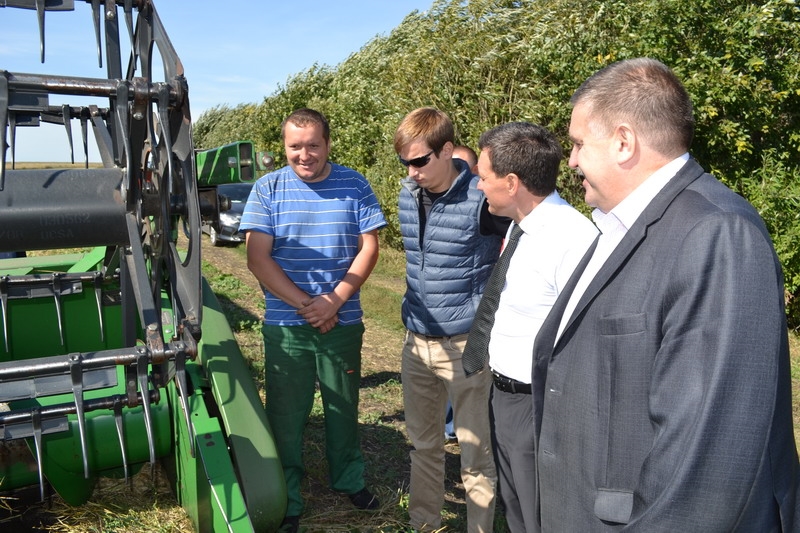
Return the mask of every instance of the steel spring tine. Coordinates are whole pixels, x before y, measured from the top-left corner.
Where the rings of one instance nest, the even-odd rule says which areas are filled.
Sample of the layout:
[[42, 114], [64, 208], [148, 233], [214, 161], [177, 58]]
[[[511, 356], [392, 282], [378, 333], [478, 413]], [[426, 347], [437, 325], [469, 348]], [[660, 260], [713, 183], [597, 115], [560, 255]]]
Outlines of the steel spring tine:
[[38, 23], [39, 27], [40, 39], [40, 59], [41, 63], [45, 63], [45, 0], [36, 0], [36, 7]]
[[71, 162], [73, 165], [75, 161], [74, 154], [74, 150], [72, 133], [71, 126], [71, 110], [69, 104], [62, 104], [62, 115], [63, 121], [65, 126], [68, 139], [69, 146], [70, 148]]
[[185, 369], [185, 361], [186, 357], [184, 352], [180, 352], [176, 357], [175, 361], [176, 367], [175, 379], [178, 390], [188, 434], [189, 435], [190, 451], [191, 457], [195, 458], [195, 437], [193, 427], [191, 424], [187, 391], [187, 385]]
[[89, 112], [87, 108], [83, 107], [80, 115], [81, 131], [84, 153], [84, 168], [89, 169], [88, 152], [88, 117]]
[[81, 447], [83, 457], [84, 475], [87, 480], [90, 476], [88, 461], [88, 448], [85, 417], [84, 412], [82, 380], [83, 382], [83, 373], [80, 354], [70, 354], [70, 372], [72, 379], [74, 400], [75, 402]]
[[137, 376], [142, 398], [142, 404], [148, 441], [151, 465], [155, 464], [156, 459], [154, 439], [152, 415], [150, 408], [150, 400], [148, 382], [148, 359], [147, 352], [143, 347], [137, 360]]
[[9, 346], [8, 327], [8, 276], [2, 276], [0, 279], [0, 313], [2, 313], [3, 331], [4, 335], [5, 351], [10, 354]]
[[100, 24], [100, 0], [92, 0], [92, 16], [95, 30], [97, 46], [98, 62], [99, 68], [102, 68], [102, 49], [101, 45]]
[[65, 345], [63, 328], [62, 317], [61, 298], [60, 300], [61, 292], [61, 286], [60, 273], [54, 273], [53, 276], [52, 283], [53, 293], [57, 315], [61, 345]]
[[15, 163], [16, 163], [15, 152], [16, 130], [17, 124], [16, 112], [8, 112], [9, 134], [9, 145], [11, 157], [11, 168], [14, 169], [16, 168]]
[[39, 410], [35, 409], [32, 414], [32, 422], [36, 454], [36, 458], [40, 489], [40, 501], [44, 502], [45, 498], [45, 492], [43, 468], [42, 435], [41, 422], [41, 418]]
[[102, 275], [100, 271], [95, 272], [94, 279], [94, 283], [95, 297], [98, 313], [99, 322], [100, 330], [100, 338], [101, 342], [105, 342], [104, 333], [104, 319], [102, 309]]
[[124, 428], [122, 414], [122, 403], [118, 397], [114, 401], [114, 418], [120, 445], [124, 471], [125, 480], [128, 481], [129, 477], [128, 462], [126, 448], [124, 434]]
[[8, 118], [8, 104], [9, 100], [8, 79], [5, 72], [0, 72], [0, 123], [3, 127], [0, 127], [0, 147], [4, 148], [0, 150], [0, 191], [4, 190], [5, 172], [5, 162], [6, 152], [5, 148], [6, 140], [6, 130], [5, 125]]

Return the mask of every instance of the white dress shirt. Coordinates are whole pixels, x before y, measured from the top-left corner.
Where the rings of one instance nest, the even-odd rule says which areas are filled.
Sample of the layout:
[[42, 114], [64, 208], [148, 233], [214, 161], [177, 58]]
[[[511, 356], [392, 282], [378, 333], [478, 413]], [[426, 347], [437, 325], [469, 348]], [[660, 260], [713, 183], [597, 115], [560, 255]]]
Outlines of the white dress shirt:
[[531, 383], [532, 354], [533, 344], [540, 327], [559, 294], [598, 233], [591, 221], [560, 197], [557, 192], [553, 192], [531, 211], [520, 223], [522, 234], [510, 263], [496, 313], [489, 344], [489, 364], [494, 371], [524, 383]]
[[556, 342], [561, 335], [578, 302], [589, 284], [614, 250], [644, 210], [656, 196], [687, 162], [690, 154], [685, 153], [659, 169], [650, 176], [608, 213], [604, 213], [599, 209], [595, 209], [592, 213], [592, 217], [601, 233], [597, 246], [589, 262], [571, 295], [562, 317], [556, 337]]

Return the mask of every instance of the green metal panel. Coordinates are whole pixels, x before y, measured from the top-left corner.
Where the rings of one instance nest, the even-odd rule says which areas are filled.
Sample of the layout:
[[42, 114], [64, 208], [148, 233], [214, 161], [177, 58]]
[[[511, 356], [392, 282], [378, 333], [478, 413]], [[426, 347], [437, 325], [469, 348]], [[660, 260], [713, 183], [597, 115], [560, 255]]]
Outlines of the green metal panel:
[[[121, 310], [118, 284], [111, 282], [103, 285], [102, 310], [104, 329], [101, 341], [99, 312], [93, 287], [85, 284], [80, 292], [62, 295], [59, 300], [61, 307], [60, 315], [53, 296], [43, 296], [28, 298], [8, 298], [5, 318], [9, 334], [9, 352], [5, 351], [4, 329], [0, 326], [0, 361], [17, 360], [60, 354], [118, 348], [121, 335]], [[87, 271], [92, 271], [99, 255], [101, 259], [105, 249], [101, 247], [86, 254], [71, 254], [0, 260], [0, 275], [75, 271], [75, 265], [88, 266]], [[64, 344], [62, 346], [60, 327], [63, 331]]]
[[[52, 286], [32, 292], [28, 297], [7, 299], [6, 319], [9, 335], [9, 352], [5, 351], [5, 340], [0, 327], [0, 361], [34, 360], [44, 356], [111, 349], [120, 347], [122, 318], [118, 283], [110, 280], [103, 283], [100, 309], [92, 282], [82, 284], [79, 291], [61, 295], [58, 300], [61, 309], [59, 313]], [[43, 474], [55, 491], [70, 505], [83, 504], [91, 495], [97, 476], [112, 475], [123, 465], [122, 453], [113, 413], [110, 409], [85, 412], [87, 454], [90, 476], [85, 478], [80, 434], [76, 415], [67, 415], [65, 431], [42, 435]], [[98, 247], [87, 252], [12, 259], [0, 261], [0, 274], [37, 274], [45, 277], [53, 272], [93, 272], [102, 262], [106, 248]], [[0, 466], [1, 490], [39, 484], [34, 441], [26, 438], [27, 446], [12, 445], [14, 457], [3, 457]], [[123, 408], [122, 420], [125, 436], [125, 448], [130, 474], [150, 458], [142, 407]], [[164, 395], [159, 403], [151, 406], [156, 457], [168, 455], [171, 446], [170, 413]], [[11, 410], [74, 404], [74, 394], [65, 393], [9, 402]], [[125, 368], [119, 365], [116, 369], [116, 382], [104, 388], [83, 391], [83, 400], [89, 400], [125, 394]], [[103, 315], [103, 327], [101, 332], [99, 313]]]
[[[186, 509], [199, 531], [261, 532], [276, 531], [284, 517], [286, 506], [286, 490], [282, 470], [258, 392], [225, 317], [214, 294], [203, 280], [203, 337], [198, 347], [199, 353], [198, 362], [186, 366], [193, 389], [189, 401], [196, 442], [196, 457], [191, 457], [188, 445], [189, 437], [178, 409], [173, 407], [176, 424], [175, 451], [171, 471], [180, 503]], [[220, 418], [214, 418], [206, 407], [212, 405]]]
[[[84, 477], [82, 452], [76, 415], [68, 416], [68, 429], [62, 432], [43, 435], [42, 442], [44, 475], [58, 494], [70, 505], [79, 505], [85, 503], [91, 495], [97, 477], [103, 476], [123, 465], [122, 452], [113, 415], [110, 411], [101, 410], [85, 413], [90, 478]], [[149, 460], [149, 450], [142, 407], [124, 409], [123, 420], [126, 455], [130, 468]], [[32, 439], [28, 439], [29, 455], [18, 457], [16, 461], [2, 461], [0, 465], [3, 488], [14, 488], [39, 483], [35, 468], [35, 447]], [[170, 414], [165, 398], [151, 406], [156, 457], [162, 457], [168, 454], [171, 448]], [[25, 409], [36, 405], [44, 407], [70, 403], [75, 400], [71, 394], [44, 396], [37, 399], [12, 402], [11, 407], [15, 409]], [[86, 400], [124, 393], [124, 367], [117, 367], [117, 383], [116, 387], [86, 391], [83, 396]]]
[[179, 502], [188, 513], [199, 533], [213, 532], [248, 533], [262, 530], [253, 528], [236, 476], [235, 468], [231, 460], [224, 434], [217, 419], [207, 411], [204, 396], [204, 376], [202, 368], [196, 363], [187, 365], [187, 373], [194, 388], [188, 399], [195, 444], [194, 457], [190, 448], [191, 439], [185, 426], [174, 386], [169, 391], [175, 425], [174, 451], [172, 460], [168, 466]]
[[[42, 442], [44, 475], [58, 494], [70, 505], [79, 505], [85, 503], [91, 495], [97, 477], [108, 475], [123, 465], [122, 453], [113, 415], [105, 410], [85, 413], [90, 474], [88, 480], [84, 477], [83, 460], [76, 415], [68, 416], [68, 429], [63, 432], [43, 435]], [[138, 465], [149, 460], [149, 451], [142, 407], [124, 409], [123, 423], [125, 438], [125, 449], [131, 475]], [[35, 445], [29, 438], [27, 454], [15, 447], [17, 458], [5, 458], [0, 464], [1, 486], [2, 490], [38, 484], [38, 478], [35, 467]], [[162, 399], [158, 404], [151, 405], [157, 458], [169, 454], [171, 446], [170, 415], [166, 400]], [[22, 409], [36, 405], [44, 407], [71, 403], [74, 397], [69, 394], [42, 397], [37, 399], [12, 402], [11, 408]], [[87, 400], [124, 392], [124, 370], [119, 366], [116, 387], [86, 391], [83, 396]]]
[[238, 474], [253, 522], [259, 531], [270, 530], [278, 527], [285, 513], [287, 498], [282, 468], [263, 406], [251, 374], [225, 317], [213, 292], [204, 279], [203, 288], [204, 314], [203, 336], [199, 346], [199, 357], [210, 378], [211, 391], [228, 435], [234, 461], [239, 467]]
[[[48, 435], [43, 438], [44, 474], [56, 492], [70, 505], [79, 505], [85, 502], [91, 494], [95, 479], [101, 476], [116, 477], [118, 468], [123, 465], [122, 454], [113, 415], [105, 410], [86, 413], [87, 442], [89, 446], [89, 463], [92, 476], [90, 480], [84, 480], [82, 456], [77, 420], [71, 416], [70, 428], [67, 432]], [[142, 407], [124, 410], [123, 421], [126, 453], [131, 473], [139, 466], [149, 460], [149, 450]], [[163, 457], [169, 454], [171, 447], [170, 414], [166, 399], [162, 398], [158, 404], [151, 404], [156, 457]], [[93, 391], [86, 394], [87, 398], [109, 394], [109, 389]], [[33, 443], [29, 439], [29, 445], [33, 450]], [[115, 475], [109, 475], [112, 470]]]
[[102, 264], [107, 250], [105, 246], [101, 246], [99, 247], [95, 247], [72, 262], [70, 267], [66, 270], [69, 272], [86, 272], [95, 270]]
[[[5, 275], [22, 275], [30, 273], [35, 270], [65, 271], [78, 261], [82, 261], [86, 254], [74, 253], [49, 256], [10, 258], [0, 260], [0, 274]], [[105, 250], [104, 246], [101, 250]]]
[[[151, 406], [156, 457], [168, 468], [177, 497], [189, 514], [199, 532], [247, 533], [277, 530], [286, 510], [286, 492], [283, 474], [260, 397], [244, 359], [213, 292], [203, 280], [203, 335], [198, 347], [198, 360], [186, 363], [191, 434], [187, 427], [174, 380], [161, 390], [160, 402]], [[8, 300], [9, 352], [5, 353], [4, 342], [0, 342], [0, 362], [79, 352], [118, 348], [121, 337], [122, 310], [118, 298], [119, 288], [112, 283], [103, 286], [103, 341], [101, 335], [94, 289], [89, 281], [81, 290], [60, 296], [61, 314], [56, 311], [55, 296], [45, 291], [34, 298], [14, 298]], [[114, 417], [110, 409], [85, 412], [89, 478], [84, 477], [84, 458], [76, 415], [68, 415], [65, 431], [43, 435], [43, 473], [54, 490], [69, 504], [80, 505], [91, 496], [97, 476], [119, 477], [123, 460]], [[16, 260], [14, 264], [0, 263], [0, 273], [68, 272], [92, 272], [105, 255], [103, 248], [86, 253]], [[38, 484], [34, 442], [27, 438], [27, 447], [20, 440], [0, 463], [0, 491]], [[130, 475], [148, 462], [150, 457], [142, 407], [123, 409], [124, 440]], [[73, 404], [75, 398], [69, 393], [9, 402], [12, 409]], [[82, 392], [85, 400], [124, 394], [125, 367], [116, 368], [116, 383], [104, 388]], [[165, 339], [172, 337], [170, 299], [162, 295], [162, 315]]]
[[254, 146], [251, 141], [239, 141], [208, 150], [196, 152], [197, 177], [198, 183], [201, 187], [242, 181], [247, 182], [256, 179], [255, 155]]

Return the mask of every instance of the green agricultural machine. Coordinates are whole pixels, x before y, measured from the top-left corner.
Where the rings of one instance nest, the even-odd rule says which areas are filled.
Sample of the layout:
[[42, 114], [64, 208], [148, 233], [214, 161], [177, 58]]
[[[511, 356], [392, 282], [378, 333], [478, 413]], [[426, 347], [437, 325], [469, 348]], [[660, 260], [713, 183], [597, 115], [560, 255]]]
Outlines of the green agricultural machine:
[[211, 186], [229, 183], [252, 182], [267, 172], [274, 170], [275, 161], [272, 152], [256, 152], [253, 141], [237, 141], [222, 146], [206, 150], [199, 150], [196, 154], [197, 178], [200, 186]]
[[[231, 179], [229, 172], [207, 176], [199, 183], [192, 138], [188, 86], [181, 63], [150, 0], [2, 0], [0, 7], [33, 9], [39, 24], [41, 64], [45, 62], [45, 15], [64, 16], [83, 3], [94, 24], [98, 62], [105, 65], [105, 79], [0, 71], [0, 258], [0, 357], [0, 495], [32, 488], [43, 501], [54, 492], [72, 506], [87, 502], [99, 477], [129, 478], [144, 466], [162, 465], [178, 499], [200, 532], [275, 531], [287, 506], [285, 487], [272, 436], [255, 384], [218, 302], [201, 274], [201, 224], [213, 222], [225, 205], [215, 187]], [[88, 131], [93, 131], [103, 167], [88, 164], [56, 169], [17, 169], [14, 161], [16, 128], [51, 123], [65, 126], [72, 147], [71, 120], [80, 121], [86, 155]], [[50, 103], [65, 95], [84, 97], [86, 105]], [[128, 70], [122, 70], [122, 56], [129, 53]]]
[[[225, 242], [237, 244], [245, 241], [245, 235], [239, 232], [239, 226], [246, 202], [256, 178], [274, 169], [274, 158], [270, 152], [256, 152], [253, 141], [238, 141], [221, 146], [196, 152], [197, 179], [202, 191], [210, 188], [216, 189], [218, 194], [213, 194], [213, 189], [208, 196], [201, 192], [201, 201], [208, 200], [208, 210], [217, 210], [211, 218], [204, 221], [201, 230], [209, 235], [209, 243], [213, 246], [221, 246]], [[201, 211], [206, 206], [201, 202]], [[217, 206], [210, 205], [216, 200]]]

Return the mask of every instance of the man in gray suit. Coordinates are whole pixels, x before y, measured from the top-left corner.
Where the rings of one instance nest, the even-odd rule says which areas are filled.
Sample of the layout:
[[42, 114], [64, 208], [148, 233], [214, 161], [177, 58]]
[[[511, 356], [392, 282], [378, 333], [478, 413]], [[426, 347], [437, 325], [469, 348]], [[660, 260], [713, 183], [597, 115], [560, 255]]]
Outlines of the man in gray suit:
[[688, 154], [694, 127], [691, 100], [677, 77], [659, 61], [643, 58], [613, 63], [584, 82], [571, 99], [573, 110], [569, 131], [573, 144], [569, 164], [582, 175], [586, 201], [602, 234], [582, 261], [542, 327], [534, 345], [533, 400], [538, 481], [537, 509], [542, 532], [636, 531], [641, 532], [773, 532], [800, 531], [800, 471], [793, 434], [790, 370], [782, 272], [765, 225], [753, 207], [710, 175]]

